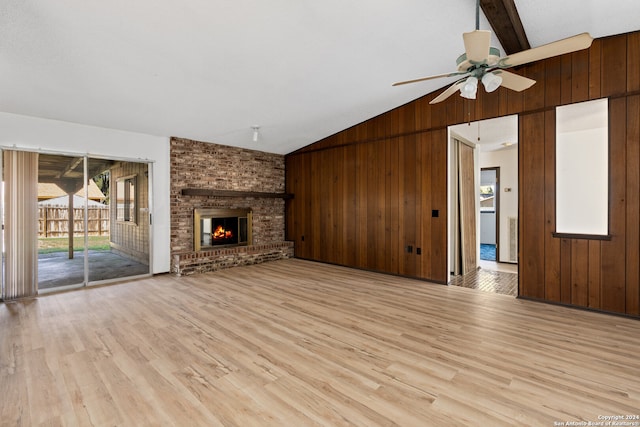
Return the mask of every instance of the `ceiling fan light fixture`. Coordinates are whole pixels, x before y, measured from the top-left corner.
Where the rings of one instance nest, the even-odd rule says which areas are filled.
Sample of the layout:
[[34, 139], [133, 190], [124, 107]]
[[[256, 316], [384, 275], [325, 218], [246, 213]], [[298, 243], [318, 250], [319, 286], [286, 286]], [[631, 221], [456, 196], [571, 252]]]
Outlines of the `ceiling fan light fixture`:
[[[535, 80], [510, 72], [501, 70], [537, 61], [586, 49], [591, 46], [593, 39], [589, 33], [584, 33], [501, 57], [499, 49], [491, 46], [491, 31], [479, 29], [480, 15], [480, 0], [476, 0], [476, 26], [475, 31], [463, 33], [465, 52], [456, 59], [457, 71], [394, 83], [393, 86], [425, 81], [437, 78], [467, 75], [471, 78], [458, 80], [428, 103], [435, 104], [443, 101], [459, 90], [462, 97], [475, 100], [477, 92], [478, 77], [480, 77], [487, 92], [492, 92], [501, 86], [507, 89], [520, 92], [535, 84]], [[487, 71], [491, 69], [498, 69], [492, 73]]]
[[482, 78], [482, 82], [485, 88], [486, 92], [492, 92], [498, 89], [502, 82], [502, 77], [493, 73], [486, 73]]
[[463, 86], [460, 89], [461, 96], [468, 99], [476, 99], [478, 80], [475, 76], [469, 76]]

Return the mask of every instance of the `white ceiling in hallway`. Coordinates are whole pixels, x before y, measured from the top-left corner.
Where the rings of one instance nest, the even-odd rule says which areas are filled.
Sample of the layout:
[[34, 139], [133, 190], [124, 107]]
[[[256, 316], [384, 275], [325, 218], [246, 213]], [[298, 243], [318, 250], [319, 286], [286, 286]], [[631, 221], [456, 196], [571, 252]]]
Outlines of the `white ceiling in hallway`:
[[[464, 51], [461, 34], [475, 28], [475, 0], [324, 1], [190, 0], [115, 0], [107, 2], [88, 0], [3, 0], [0, 10], [0, 111], [163, 136], [176, 136], [285, 154], [447, 85], [446, 79], [392, 88], [393, 82], [455, 70], [455, 58]], [[589, 1], [516, 1], [525, 30], [533, 47], [587, 30], [595, 37], [640, 29], [640, 4], [637, 0]], [[260, 126], [258, 140], [254, 143], [252, 126]], [[483, 16], [480, 29], [490, 29]]]
[[460, 137], [479, 146], [479, 150], [483, 152], [492, 151], [511, 148], [518, 143], [518, 115], [509, 116], [466, 123], [448, 127], [451, 133]]

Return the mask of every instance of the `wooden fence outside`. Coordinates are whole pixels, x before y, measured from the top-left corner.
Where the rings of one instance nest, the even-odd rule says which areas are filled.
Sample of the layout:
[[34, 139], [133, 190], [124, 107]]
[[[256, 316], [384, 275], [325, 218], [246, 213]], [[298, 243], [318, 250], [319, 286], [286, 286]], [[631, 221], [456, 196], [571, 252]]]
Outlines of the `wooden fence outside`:
[[[68, 237], [69, 229], [69, 211], [68, 206], [43, 206], [39, 207], [39, 212], [38, 229], [40, 238], [53, 237]], [[104, 236], [109, 235], [109, 206], [90, 206], [88, 209], [88, 235], [93, 236]], [[74, 208], [74, 218], [73, 231], [75, 235], [84, 233], [84, 207]]]

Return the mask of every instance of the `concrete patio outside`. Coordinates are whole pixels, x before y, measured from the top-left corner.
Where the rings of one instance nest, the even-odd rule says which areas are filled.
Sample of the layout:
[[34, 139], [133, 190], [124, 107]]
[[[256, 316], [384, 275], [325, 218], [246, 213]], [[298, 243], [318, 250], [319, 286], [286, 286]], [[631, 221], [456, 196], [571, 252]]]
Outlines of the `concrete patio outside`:
[[[62, 286], [80, 284], [84, 282], [84, 251], [75, 251], [73, 259], [68, 259], [68, 252], [59, 252], [47, 254], [40, 254], [38, 260], [38, 289], [48, 289]], [[89, 270], [89, 281], [92, 282], [126, 277], [146, 274], [150, 273], [149, 266], [107, 250], [102, 251], [88, 250]]]

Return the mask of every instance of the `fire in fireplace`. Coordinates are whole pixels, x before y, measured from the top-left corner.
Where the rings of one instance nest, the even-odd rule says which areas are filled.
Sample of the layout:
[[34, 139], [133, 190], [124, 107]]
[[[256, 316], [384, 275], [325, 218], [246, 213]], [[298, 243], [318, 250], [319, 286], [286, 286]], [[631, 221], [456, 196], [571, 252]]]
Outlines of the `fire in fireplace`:
[[232, 239], [234, 238], [233, 230], [227, 229], [222, 225], [218, 225], [215, 229], [213, 233], [211, 233], [211, 237], [213, 241], [214, 241], [223, 240], [221, 241]]
[[209, 234], [209, 242], [213, 245], [238, 244], [238, 228], [239, 224], [238, 217], [230, 217], [228, 218], [211, 218], [211, 221], [203, 221], [203, 235]]
[[252, 213], [250, 209], [194, 209], [194, 248], [196, 251], [209, 249], [214, 247], [227, 246], [247, 245], [251, 244], [251, 239]]

